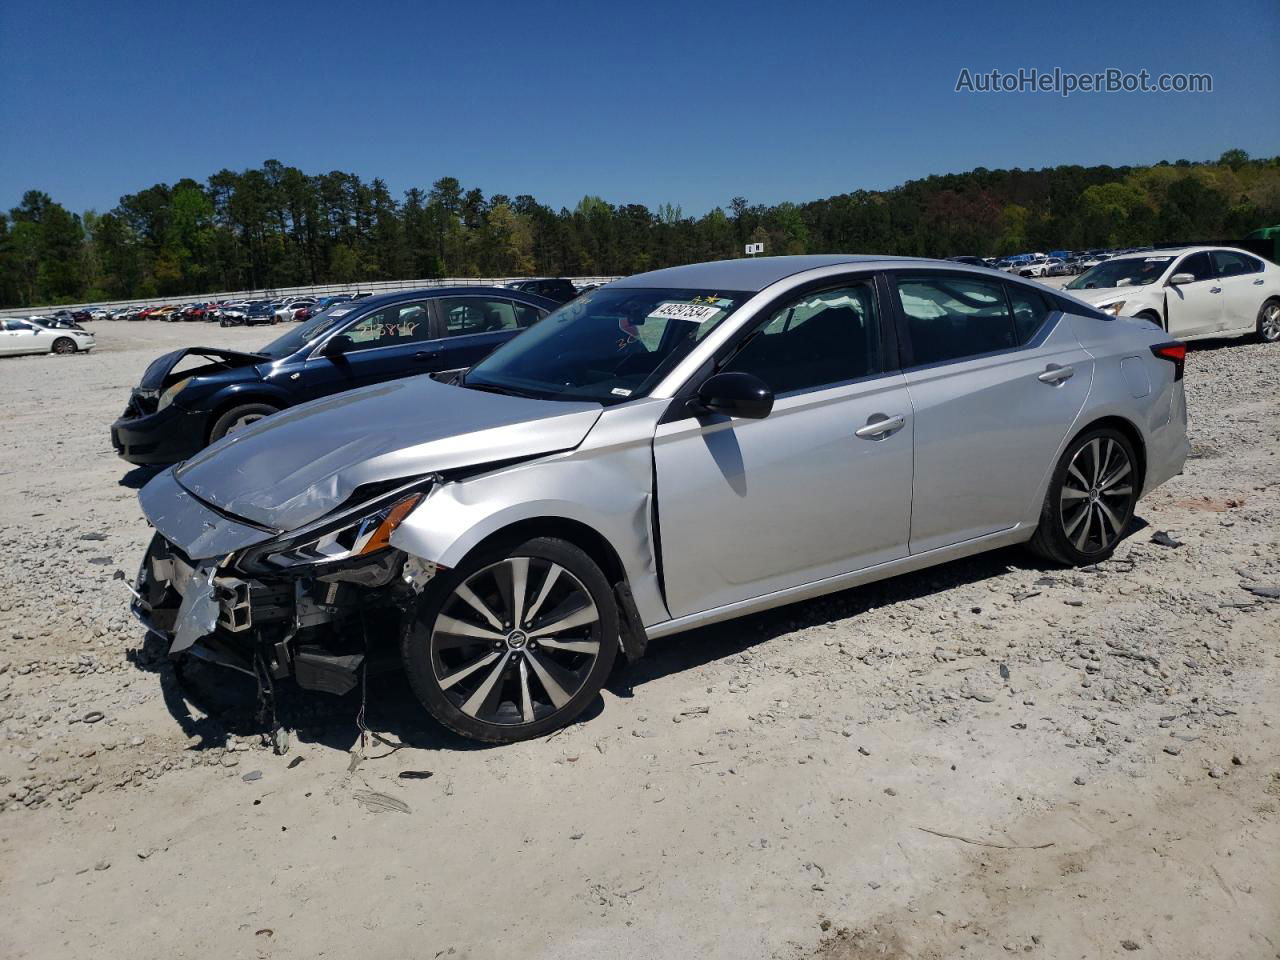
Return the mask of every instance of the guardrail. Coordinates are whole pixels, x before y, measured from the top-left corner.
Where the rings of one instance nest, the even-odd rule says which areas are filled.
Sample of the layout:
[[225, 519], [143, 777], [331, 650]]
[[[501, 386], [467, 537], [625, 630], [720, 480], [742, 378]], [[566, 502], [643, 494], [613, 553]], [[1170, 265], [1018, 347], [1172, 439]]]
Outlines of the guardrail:
[[[527, 277], [496, 277], [478, 278], [470, 277], [368, 282], [256, 289], [167, 297], [156, 297], [139, 299], [7, 308], [0, 309], [0, 317], [21, 317], [47, 315], [59, 310], [74, 310], [94, 308], [109, 309], [138, 306], [181, 305], [213, 301], [274, 299], [282, 297], [322, 296], [363, 293], [374, 294], [443, 286], [501, 286]], [[615, 281], [617, 276], [566, 277], [578, 287]]]

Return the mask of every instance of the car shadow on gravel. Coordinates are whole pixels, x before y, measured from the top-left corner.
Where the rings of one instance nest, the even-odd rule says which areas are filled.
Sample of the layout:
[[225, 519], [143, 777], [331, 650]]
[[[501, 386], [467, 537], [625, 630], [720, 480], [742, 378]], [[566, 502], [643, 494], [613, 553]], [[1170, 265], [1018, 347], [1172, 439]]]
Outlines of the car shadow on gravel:
[[[923, 599], [953, 588], [976, 585], [1018, 569], [1034, 575], [1064, 576], [1064, 569], [1040, 559], [1022, 546], [1012, 546], [774, 609], [655, 640], [649, 646], [643, 659], [613, 678], [608, 688], [618, 696], [629, 697], [632, 689], [650, 681], [751, 650], [755, 646], [793, 632], [836, 623], [886, 605]], [[1126, 541], [1150, 525], [1136, 515], [1125, 533]], [[1004, 600], [1009, 594], [994, 594]]]
[[[635, 688], [653, 680], [730, 657], [787, 634], [851, 619], [879, 607], [927, 598], [949, 589], [977, 585], [1015, 570], [1037, 575], [1063, 575], [1063, 569], [1041, 561], [1023, 547], [1008, 547], [806, 601], [654, 640], [640, 662], [628, 665], [621, 659], [605, 688], [616, 696], [629, 699]], [[163, 639], [151, 633], [140, 648], [130, 651], [129, 660], [141, 671], [158, 674], [163, 701], [182, 732], [197, 741], [188, 748], [197, 751], [225, 748], [230, 738], [268, 734], [272, 724], [260, 716], [257, 682], [250, 676], [192, 659], [169, 660]], [[480, 750], [492, 747], [458, 736], [432, 720], [414, 695], [393, 651], [387, 650], [371, 659], [366, 684], [364, 724], [391, 744], [367, 737], [365, 751], [374, 756], [402, 746], [424, 750]], [[276, 718], [295, 739], [349, 753], [360, 742], [361, 689], [340, 697], [303, 689], [289, 679], [275, 682]], [[589, 724], [604, 708], [599, 696], [571, 725]], [[1149, 525], [1137, 516], [1126, 533], [1127, 540]]]
[[126, 472], [120, 479], [117, 485], [130, 489], [139, 490], [166, 468], [162, 466], [138, 466]]
[[[149, 633], [142, 647], [129, 652], [128, 659], [137, 669], [158, 675], [163, 702], [183, 734], [197, 740], [187, 748], [196, 751], [225, 749], [230, 739], [268, 735], [271, 729], [270, 715], [261, 716], [257, 682], [246, 674], [190, 658], [174, 661], [167, 656], [165, 639]], [[388, 654], [371, 660], [367, 679], [364, 724], [378, 736], [366, 736], [365, 750], [370, 756], [385, 755], [388, 750], [406, 747], [423, 750], [479, 750], [494, 747], [459, 736], [435, 722], [416, 699], [396, 658]], [[293, 739], [348, 753], [360, 743], [360, 687], [342, 697], [303, 689], [289, 679], [274, 681], [276, 718]], [[603, 701], [598, 697], [574, 723], [587, 723], [603, 710]]]

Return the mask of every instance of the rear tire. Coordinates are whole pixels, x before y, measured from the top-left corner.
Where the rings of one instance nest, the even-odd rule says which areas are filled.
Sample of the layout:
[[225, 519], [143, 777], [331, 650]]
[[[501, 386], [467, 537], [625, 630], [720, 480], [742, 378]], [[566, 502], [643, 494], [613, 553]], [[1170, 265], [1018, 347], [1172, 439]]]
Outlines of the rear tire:
[[71, 338], [63, 337], [58, 337], [52, 345], [52, 353], [65, 355], [77, 353], [77, 347], [75, 343]]
[[406, 674], [416, 695], [436, 721], [464, 737], [490, 743], [510, 743], [543, 736], [573, 721], [599, 694], [615, 661], [619, 640], [618, 613], [610, 584], [598, 565], [580, 548], [559, 538], [541, 537], [518, 543], [498, 543], [467, 558], [457, 569], [445, 571], [431, 581], [408, 623], [400, 646]]
[[1125, 435], [1112, 428], [1102, 427], [1085, 431], [1067, 447], [1053, 472], [1036, 532], [1028, 546], [1043, 558], [1064, 566], [1080, 566], [1099, 562], [1108, 558], [1122, 539], [1132, 519], [1140, 489], [1137, 458], [1132, 444]]
[[266, 404], [257, 403], [240, 405], [225, 412], [216, 421], [210, 433], [209, 442], [211, 443], [278, 411], [277, 407]]
[[1256, 331], [1259, 340], [1266, 343], [1274, 343], [1280, 341], [1280, 300], [1274, 298], [1265, 302], [1260, 309], [1257, 320]]

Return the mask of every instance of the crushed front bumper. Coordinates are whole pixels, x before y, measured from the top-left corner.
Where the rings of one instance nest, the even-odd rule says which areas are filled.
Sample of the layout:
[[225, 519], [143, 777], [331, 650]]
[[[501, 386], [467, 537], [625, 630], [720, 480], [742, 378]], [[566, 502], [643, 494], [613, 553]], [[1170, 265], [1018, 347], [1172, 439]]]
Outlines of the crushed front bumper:
[[187, 655], [259, 678], [279, 679], [292, 676], [299, 687], [341, 695], [355, 688], [365, 661], [369, 636], [398, 637], [409, 587], [402, 582], [398, 554], [387, 553], [377, 566], [383, 581], [374, 589], [351, 582], [306, 578], [265, 581], [244, 577], [214, 561], [195, 561], [158, 533], [144, 558], [134, 590], [131, 612], [146, 628], [166, 642], [171, 658]]
[[159, 465], [177, 463], [190, 457], [202, 449], [205, 432], [205, 415], [184, 410], [172, 404], [163, 410], [148, 413], [140, 410], [135, 401], [131, 401], [124, 414], [111, 425], [111, 440], [116, 453], [127, 462], [137, 465]]

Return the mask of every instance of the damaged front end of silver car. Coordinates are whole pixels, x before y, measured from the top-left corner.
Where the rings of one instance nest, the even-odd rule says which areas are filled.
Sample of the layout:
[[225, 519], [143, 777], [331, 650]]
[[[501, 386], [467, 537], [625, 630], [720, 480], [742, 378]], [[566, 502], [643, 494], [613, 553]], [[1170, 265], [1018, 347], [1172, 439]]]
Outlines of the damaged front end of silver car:
[[369, 637], [396, 636], [413, 601], [434, 574], [435, 568], [388, 545], [391, 532], [431, 491], [435, 476], [389, 482], [355, 491], [350, 505], [289, 533], [256, 526], [221, 513], [184, 490], [169, 471], [148, 485], [141, 499], [145, 514], [157, 531], [142, 562], [134, 590], [133, 615], [163, 640], [171, 657], [189, 656], [246, 674], [258, 682], [260, 707], [275, 728], [274, 682], [291, 676], [301, 688], [342, 695], [356, 687], [370, 654]]

